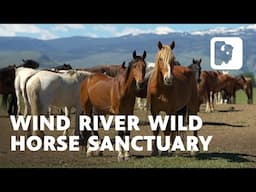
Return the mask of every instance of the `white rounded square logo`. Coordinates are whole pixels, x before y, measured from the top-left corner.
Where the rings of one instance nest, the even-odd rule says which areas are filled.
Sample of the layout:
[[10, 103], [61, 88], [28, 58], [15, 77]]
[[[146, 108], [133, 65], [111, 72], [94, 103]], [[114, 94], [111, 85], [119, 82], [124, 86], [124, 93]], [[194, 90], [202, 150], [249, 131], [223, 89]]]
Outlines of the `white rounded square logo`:
[[213, 69], [220, 70], [237, 70], [242, 68], [243, 64], [243, 42], [241, 38], [239, 37], [215, 37], [211, 39], [210, 44], [210, 64]]

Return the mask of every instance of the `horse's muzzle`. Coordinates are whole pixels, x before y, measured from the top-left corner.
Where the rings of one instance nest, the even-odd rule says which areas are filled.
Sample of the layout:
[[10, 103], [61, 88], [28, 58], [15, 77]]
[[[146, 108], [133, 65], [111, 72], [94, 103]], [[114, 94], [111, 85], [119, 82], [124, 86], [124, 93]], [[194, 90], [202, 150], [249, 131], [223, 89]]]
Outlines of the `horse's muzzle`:
[[136, 81], [136, 88], [139, 90], [144, 88], [144, 85], [143, 81]]
[[168, 86], [172, 85], [173, 83], [173, 78], [171, 78], [165, 77], [164, 80], [164, 84]]

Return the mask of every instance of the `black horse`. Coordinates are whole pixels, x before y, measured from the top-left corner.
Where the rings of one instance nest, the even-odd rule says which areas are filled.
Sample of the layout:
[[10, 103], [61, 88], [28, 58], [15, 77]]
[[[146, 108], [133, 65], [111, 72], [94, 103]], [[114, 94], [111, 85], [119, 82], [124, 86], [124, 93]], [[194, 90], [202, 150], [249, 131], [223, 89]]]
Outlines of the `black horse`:
[[[15, 65], [10, 65], [7, 67], [1, 68], [0, 71], [0, 94], [2, 94], [3, 95], [2, 100], [2, 106], [5, 108], [7, 108], [7, 104], [9, 103], [8, 108], [8, 114], [11, 115], [17, 115], [17, 98], [15, 92], [14, 84], [15, 78], [15, 74], [16, 68], [21, 67], [25, 67], [32, 68], [34, 69], [39, 67], [39, 63], [35, 61], [30, 59], [26, 60], [22, 59], [23, 63], [17, 66], [14, 64]], [[9, 97], [10, 94], [10, 99]]]

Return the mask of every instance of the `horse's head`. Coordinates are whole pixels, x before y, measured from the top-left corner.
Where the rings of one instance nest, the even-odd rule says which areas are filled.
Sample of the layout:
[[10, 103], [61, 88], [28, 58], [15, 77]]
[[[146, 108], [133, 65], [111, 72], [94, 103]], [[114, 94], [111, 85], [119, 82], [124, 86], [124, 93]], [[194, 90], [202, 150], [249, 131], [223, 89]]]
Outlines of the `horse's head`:
[[248, 104], [252, 104], [253, 102], [252, 103], [253, 99], [253, 90], [252, 79], [250, 77], [246, 77], [246, 78], [242, 75], [238, 78], [237, 82], [238, 80], [238, 83], [242, 84], [242, 88], [245, 92], [247, 96], [248, 100]]
[[158, 72], [162, 75], [163, 81], [165, 85], [172, 85], [174, 76], [173, 75], [173, 70], [175, 57], [173, 53], [173, 50], [175, 46], [175, 42], [174, 41], [169, 45], [162, 45], [162, 44], [159, 40], [158, 45], [159, 50], [156, 57], [156, 63]]
[[68, 70], [72, 69], [71, 65], [69, 64], [65, 64], [64, 62], [62, 70]]
[[133, 59], [129, 64], [128, 70], [127, 74], [131, 74], [136, 82], [136, 88], [139, 89], [143, 88], [143, 83], [145, 75], [146, 68], [146, 64], [145, 60], [146, 56], [146, 52], [145, 50], [142, 56], [140, 56], [136, 55], [136, 51], [134, 51], [133, 54]]
[[0, 91], [3, 93], [9, 93], [13, 91], [14, 90], [14, 86], [15, 74], [16, 66], [14, 65], [10, 65], [10, 66], [0, 69]]
[[198, 83], [200, 83], [201, 79], [200, 80], [201, 70], [201, 62], [202, 62], [201, 58], [198, 60], [197, 60], [193, 58], [192, 63], [192, 64], [188, 66], [192, 71], [194, 75], [196, 80], [197, 80]]
[[23, 59], [22, 62], [23, 60], [23, 64], [20, 66], [25, 67], [35, 69], [39, 67], [39, 63], [35, 61], [30, 59], [26, 60]]

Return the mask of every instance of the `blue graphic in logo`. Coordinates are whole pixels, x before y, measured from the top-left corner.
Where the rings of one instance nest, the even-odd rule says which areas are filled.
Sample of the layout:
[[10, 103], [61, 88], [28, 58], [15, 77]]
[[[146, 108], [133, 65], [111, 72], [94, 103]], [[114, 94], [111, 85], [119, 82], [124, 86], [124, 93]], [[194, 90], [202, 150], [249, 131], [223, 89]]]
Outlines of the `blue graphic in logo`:
[[227, 44], [223, 41], [218, 41], [216, 42], [215, 43], [215, 57], [216, 65], [220, 65], [224, 62], [226, 64], [230, 63], [229, 62], [232, 58], [232, 56], [233, 46], [229, 44]]
[[210, 64], [213, 69], [218, 70], [238, 70], [242, 68], [243, 64], [243, 40], [239, 37], [213, 37], [210, 41]]

